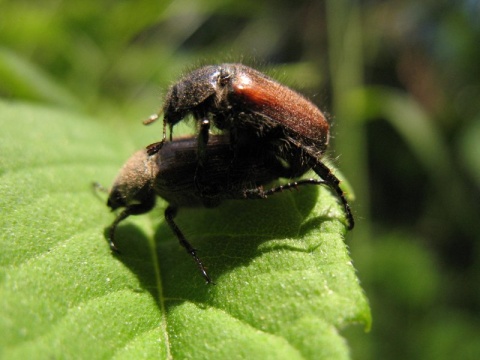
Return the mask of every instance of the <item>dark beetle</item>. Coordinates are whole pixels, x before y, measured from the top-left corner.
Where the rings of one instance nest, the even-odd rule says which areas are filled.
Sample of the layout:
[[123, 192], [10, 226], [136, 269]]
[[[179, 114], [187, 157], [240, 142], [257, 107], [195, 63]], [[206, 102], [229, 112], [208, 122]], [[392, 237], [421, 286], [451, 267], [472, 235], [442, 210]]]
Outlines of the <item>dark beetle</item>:
[[110, 248], [118, 253], [115, 243], [115, 231], [119, 223], [129, 216], [146, 213], [154, 207], [157, 194], [170, 204], [165, 211], [165, 219], [181, 244], [194, 259], [206, 281], [210, 284], [211, 280], [195, 250], [187, 240], [174, 221], [178, 208], [183, 207], [213, 207], [219, 205], [224, 199], [252, 199], [265, 198], [269, 195], [297, 186], [311, 184], [319, 185], [326, 182], [313, 179], [307, 179], [277, 187], [264, 191], [262, 186], [278, 179], [284, 171], [284, 167], [280, 160], [259, 149], [253, 143], [249, 150], [236, 157], [236, 167], [230, 166], [234, 154], [227, 136], [212, 136], [206, 149], [208, 157], [201, 171], [208, 188], [201, 191], [194, 185], [197, 171], [197, 139], [190, 137], [167, 142], [155, 155], [149, 155], [146, 149], [136, 152], [125, 164], [120, 171], [110, 192], [107, 205], [113, 210], [124, 208], [111, 225], [109, 233]]
[[[168, 124], [171, 138], [173, 126], [190, 114], [200, 123], [197, 155], [199, 169], [207, 159], [206, 148], [209, 141], [209, 130], [212, 122], [217, 129], [228, 131], [236, 156], [254, 143], [263, 147], [263, 151], [270, 153], [282, 160], [284, 164], [284, 177], [299, 177], [312, 168], [337, 194], [344, 207], [349, 229], [354, 228], [354, 221], [349, 204], [339, 186], [340, 182], [320, 160], [328, 145], [329, 139], [329, 125], [323, 113], [314, 105], [301, 95], [268, 77], [260, 72], [241, 64], [223, 64], [202, 67], [188, 74], [169, 88], [162, 111], [164, 118], [163, 138], [161, 142], [152, 144], [147, 147], [149, 154], [153, 154], [163, 146], [166, 140], [166, 129]], [[145, 123], [150, 123], [158, 119], [159, 114], [151, 116]], [[202, 178], [201, 187], [204, 183]]]

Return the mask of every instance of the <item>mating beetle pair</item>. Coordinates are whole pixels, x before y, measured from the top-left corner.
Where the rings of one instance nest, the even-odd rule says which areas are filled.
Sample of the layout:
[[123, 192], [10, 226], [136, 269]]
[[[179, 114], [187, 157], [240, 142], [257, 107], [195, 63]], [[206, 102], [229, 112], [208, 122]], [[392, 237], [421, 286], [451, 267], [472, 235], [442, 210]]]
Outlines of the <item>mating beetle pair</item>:
[[174, 218], [179, 208], [186, 207], [213, 207], [228, 199], [260, 199], [289, 188], [312, 184], [317, 185], [325, 183], [321, 180], [306, 179], [265, 190], [263, 186], [279, 178], [283, 170], [281, 162], [271, 154], [254, 151], [240, 154], [236, 159], [236, 167], [229, 168], [234, 155], [227, 136], [216, 135], [211, 137], [208, 146], [208, 159], [203, 168], [204, 178], [209, 185], [207, 194], [198, 190], [195, 183], [195, 176], [197, 169], [197, 162], [196, 158], [197, 142], [196, 138], [190, 137], [167, 142], [155, 155], [148, 155], [146, 149], [138, 151], [128, 159], [116, 178], [108, 199], [108, 206], [113, 210], [124, 208], [117, 217], [110, 228], [109, 237], [111, 249], [118, 252], [115, 242], [115, 232], [118, 224], [129, 216], [142, 214], [151, 210], [155, 206], [156, 195], [170, 203], [165, 211], [165, 219], [181, 244], [194, 259], [206, 281], [212, 282], [196, 252], [175, 223]]
[[[211, 280], [195, 250], [186, 239], [174, 221], [177, 209], [186, 206], [215, 206], [225, 199], [264, 198], [285, 188], [308, 184], [326, 184], [335, 191], [343, 205], [349, 229], [353, 229], [354, 221], [348, 202], [339, 186], [339, 181], [320, 160], [327, 147], [329, 139], [329, 125], [321, 111], [302, 96], [259, 72], [242, 64], [224, 64], [203, 67], [188, 74], [169, 89], [161, 113], [164, 117], [163, 136], [162, 140], [133, 155], [120, 172], [109, 196], [108, 205], [114, 210], [121, 207], [126, 207], [112, 224], [109, 236], [112, 249], [116, 250], [114, 236], [117, 225], [128, 216], [144, 213], [153, 208], [156, 194], [169, 202], [164, 217], [181, 244], [194, 259], [207, 282]], [[173, 126], [190, 114], [201, 124], [198, 139], [188, 138], [182, 140], [167, 141], [166, 136], [168, 125], [171, 139]], [[323, 180], [308, 179], [263, 191], [263, 186], [281, 177], [292, 178], [301, 176], [310, 169], [314, 170]], [[212, 125], [225, 133], [219, 136], [210, 136], [209, 131]], [[151, 123], [160, 117], [156, 113], [145, 122]]]
[[[192, 72], [169, 88], [162, 111], [164, 120], [162, 141], [152, 144], [147, 148], [150, 154], [155, 153], [166, 142], [166, 130], [169, 125], [171, 136], [173, 126], [190, 114], [200, 123], [197, 154], [200, 167], [205, 161], [207, 156], [206, 151], [211, 123], [218, 129], [228, 132], [236, 154], [244, 151], [254, 142], [260, 143], [266, 152], [270, 152], [284, 161], [286, 165], [283, 177], [296, 178], [312, 169], [334, 190], [342, 202], [347, 219], [349, 229], [354, 228], [354, 221], [349, 204], [339, 186], [340, 182], [320, 160], [328, 145], [329, 139], [329, 125], [323, 113], [314, 105], [298, 93], [278, 83], [260, 72], [241, 64], [223, 64], [203, 67]], [[145, 123], [151, 123], [159, 118], [159, 114], [151, 116]]]

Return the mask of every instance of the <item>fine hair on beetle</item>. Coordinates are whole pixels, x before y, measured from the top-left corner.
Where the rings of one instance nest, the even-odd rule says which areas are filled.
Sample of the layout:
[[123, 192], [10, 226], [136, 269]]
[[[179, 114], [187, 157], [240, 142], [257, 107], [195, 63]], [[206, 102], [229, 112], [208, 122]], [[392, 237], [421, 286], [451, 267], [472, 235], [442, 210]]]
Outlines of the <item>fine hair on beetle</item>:
[[[230, 145], [230, 138], [225, 135], [212, 135], [206, 147], [207, 157], [203, 167], [199, 170], [197, 164], [197, 139], [193, 137], [182, 138], [167, 142], [154, 155], [149, 155], [147, 149], [143, 149], [133, 154], [121, 168], [109, 193], [107, 204], [112, 210], [122, 209], [109, 228], [108, 239], [112, 251], [119, 252], [115, 239], [116, 229], [121, 222], [130, 216], [146, 213], [153, 209], [158, 195], [169, 203], [165, 211], [165, 220], [179, 242], [192, 257], [207, 283], [213, 283], [195, 249], [186, 238], [174, 220], [179, 208], [187, 207], [214, 207], [228, 199], [264, 199], [276, 193], [306, 185], [325, 185], [326, 181], [315, 179], [305, 179], [264, 190], [264, 186], [282, 177], [285, 171], [284, 164], [277, 157], [252, 143], [248, 150], [236, 155]], [[199, 189], [196, 185], [196, 176], [201, 176], [205, 187]], [[230, 166], [235, 156], [235, 167]], [[101, 188], [97, 183], [96, 188]]]
[[[235, 155], [231, 167], [235, 167], [236, 159], [254, 143], [265, 152], [280, 159], [284, 165], [283, 177], [296, 178], [301, 176], [311, 169], [336, 193], [343, 206], [349, 230], [354, 227], [354, 219], [349, 205], [344, 194], [339, 185], [340, 181], [321, 160], [328, 146], [330, 134], [330, 126], [323, 113], [312, 103], [300, 94], [281, 84], [262, 73], [245, 65], [236, 63], [204, 66], [187, 74], [169, 88], [161, 111], [143, 122], [149, 124], [155, 121], [163, 114], [163, 136], [161, 141], [147, 146], [148, 154], [156, 154], [166, 143], [168, 126], [171, 139], [174, 126], [191, 114], [199, 124], [199, 130], [197, 146], [197, 166], [201, 174], [205, 174], [201, 169], [209, 156], [206, 149], [211, 136], [209, 132], [212, 126], [228, 134]], [[197, 184], [199, 188], [205, 187], [203, 179], [198, 179]]]

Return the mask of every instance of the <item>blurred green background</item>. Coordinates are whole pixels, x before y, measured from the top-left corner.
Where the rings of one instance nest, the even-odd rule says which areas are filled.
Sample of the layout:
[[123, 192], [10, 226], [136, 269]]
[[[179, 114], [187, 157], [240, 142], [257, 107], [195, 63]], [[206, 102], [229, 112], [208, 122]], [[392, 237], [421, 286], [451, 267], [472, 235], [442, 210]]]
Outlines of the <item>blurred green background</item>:
[[165, 89], [185, 71], [201, 64], [240, 61], [261, 69], [305, 94], [331, 117], [333, 138], [330, 156], [346, 176], [355, 191], [356, 199], [352, 204], [358, 224], [348, 239], [355, 265], [372, 306], [373, 328], [367, 335], [360, 329], [345, 330], [355, 359], [480, 359], [480, 162], [480, 0], [411, 0], [250, 1], [188, 0], [166, 1], [0, 1], [0, 94], [4, 99], [40, 103], [87, 113], [105, 122], [139, 122], [159, 109]]

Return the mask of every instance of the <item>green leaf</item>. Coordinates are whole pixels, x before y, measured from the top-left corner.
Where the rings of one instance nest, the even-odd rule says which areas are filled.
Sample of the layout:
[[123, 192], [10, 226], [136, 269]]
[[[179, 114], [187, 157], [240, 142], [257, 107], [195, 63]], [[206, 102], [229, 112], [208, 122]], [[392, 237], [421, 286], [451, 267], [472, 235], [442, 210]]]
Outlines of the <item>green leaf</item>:
[[307, 187], [273, 196], [266, 200], [229, 201], [214, 209], [181, 209], [177, 218], [178, 224], [198, 251], [217, 285], [206, 285], [191, 258], [187, 255], [163, 220], [164, 202], [160, 201], [151, 214], [129, 218], [118, 228], [118, 245], [123, 253], [119, 256], [111, 255], [104, 233], [114, 218], [105, 205], [105, 200], [94, 194], [90, 185], [93, 180], [108, 185], [129, 155], [150, 142], [133, 143], [144, 134], [157, 131], [160, 138], [161, 127], [146, 128], [139, 125], [132, 129], [118, 120], [114, 127], [77, 114], [20, 104], [0, 103], [2, 130], [0, 145], [0, 267], [0, 357], [11, 359], [38, 358], [181, 358], [210, 359], [234, 358], [289, 359], [343, 359], [349, 356], [348, 347], [339, 331], [354, 322], [370, 327], [370, 312], [344, 243], [345, 228], [343, 212], [335, 196], [324, 187]]

